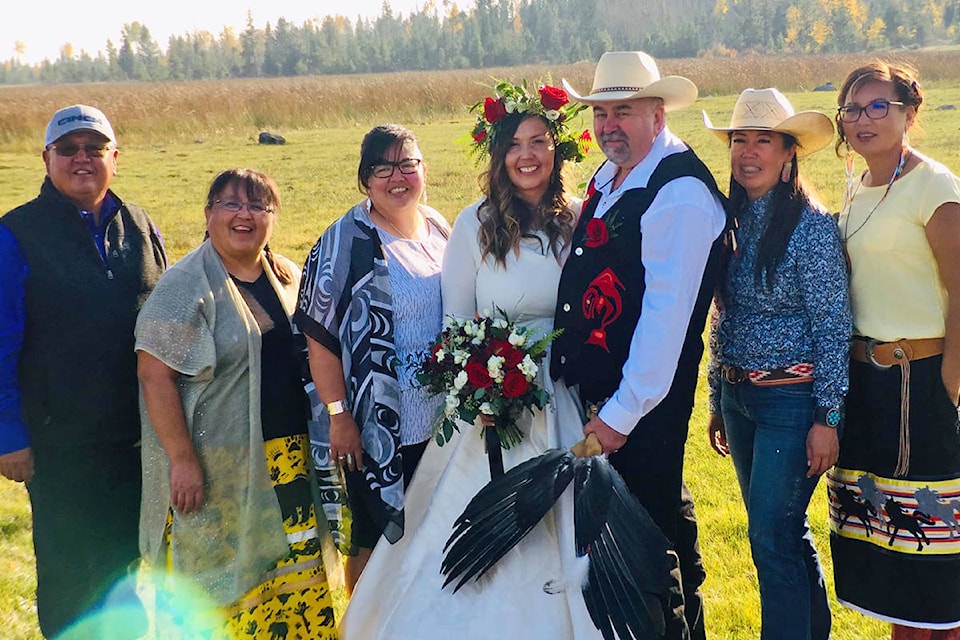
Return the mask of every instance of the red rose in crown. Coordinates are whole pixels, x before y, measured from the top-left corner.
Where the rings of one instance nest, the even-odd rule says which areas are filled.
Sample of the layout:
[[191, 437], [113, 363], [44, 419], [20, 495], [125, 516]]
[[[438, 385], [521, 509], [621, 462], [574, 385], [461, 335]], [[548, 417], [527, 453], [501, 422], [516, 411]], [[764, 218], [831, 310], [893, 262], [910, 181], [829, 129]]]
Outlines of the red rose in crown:
[[484, 104], [484, 115], [487, 122], [493, 124], [505, 117], [507, 113], [506, 107], [502, 99], [495, 99], [491, 97], [486, 97]]
[[545, 110], [557, 110], [569, 102], [568, 94], [563, 89], [547, 85], [545, 85], [539, 89], [539, 93], [542, 105]]

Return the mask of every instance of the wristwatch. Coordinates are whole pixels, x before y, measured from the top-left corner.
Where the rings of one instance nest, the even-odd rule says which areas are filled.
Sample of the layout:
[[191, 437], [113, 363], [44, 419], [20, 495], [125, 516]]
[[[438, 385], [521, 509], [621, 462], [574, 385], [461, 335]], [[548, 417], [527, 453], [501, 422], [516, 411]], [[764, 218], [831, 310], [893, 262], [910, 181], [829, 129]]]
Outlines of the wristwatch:
[[325, 406], [329, 416], [333, 416], [346, 412], [347, 408], [344, 400], [337, 400], [332, 402], [326, 403]]
[[818, 406], [815, 411], [814, 416], [814, 422], [824, 425], [831, 428], [837, 428], [841, 421], [842, 417], [842, 413], [839, 407], [828, 407]]

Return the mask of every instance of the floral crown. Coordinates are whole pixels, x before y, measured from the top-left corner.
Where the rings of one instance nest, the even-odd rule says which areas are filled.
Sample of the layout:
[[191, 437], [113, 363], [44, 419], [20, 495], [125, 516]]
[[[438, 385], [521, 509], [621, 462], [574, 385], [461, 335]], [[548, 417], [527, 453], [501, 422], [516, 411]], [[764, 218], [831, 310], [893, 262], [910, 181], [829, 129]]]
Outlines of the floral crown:
[[578, 163], [584, 159], [592, 139], [588, 130], [577, 133], [570, 128], [573, 119], [588, 107], [582, 103], [570, 103], [567, 93], [560, 88], [544, 84], [534, 93], [529, 92], [525, 80], [521, 86], [502, 81], [495, 85], [495, 95], [473, 105], [470, 110], [478, 115], [472, 133], [473, 144], [471, 154], [479, 158], [489, 154], [489, 146], [502, 130], [502, 126], [510, 116], [516, 114], [522, 117], [528, 114], [540, 115], [545, 119], [552, 134], [557, 152], [563, 160]]

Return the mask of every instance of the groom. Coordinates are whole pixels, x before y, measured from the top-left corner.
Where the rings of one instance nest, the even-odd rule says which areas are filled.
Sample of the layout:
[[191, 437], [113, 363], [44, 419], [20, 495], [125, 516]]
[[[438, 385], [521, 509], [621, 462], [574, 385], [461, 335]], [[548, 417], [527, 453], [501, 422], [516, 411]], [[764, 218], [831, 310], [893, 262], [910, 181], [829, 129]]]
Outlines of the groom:
[[596, 435], [609, 459], [676, 549], [680, 564], [669, 604], [665, 603], [668, 639], [705, 637], [699, 588], [705, 576], [700, 561], [693, 502], [682, 480], [684, 449], [703, 347], [702, 334], [718, 269], [720, 238], [726, 224], [725, 201], [708, 169], [684, 143], [667, 129], [664, 113], [693, 104], [698, 90], [690, 80], [677, 76], [661, 78], [655, 62], [646, 52], [606, 52], [597, 64], [592, 91], [582, 97], [564, 80], [564, 87], [575, 98], [593, 107], [594, 134], [607, 158], [591, 179], [586, 201], [560, 281], [555, 325], [564, 330], [553, 345], [551, 367], [553, 377], [577, 388], [590, 416], [583, 433]]

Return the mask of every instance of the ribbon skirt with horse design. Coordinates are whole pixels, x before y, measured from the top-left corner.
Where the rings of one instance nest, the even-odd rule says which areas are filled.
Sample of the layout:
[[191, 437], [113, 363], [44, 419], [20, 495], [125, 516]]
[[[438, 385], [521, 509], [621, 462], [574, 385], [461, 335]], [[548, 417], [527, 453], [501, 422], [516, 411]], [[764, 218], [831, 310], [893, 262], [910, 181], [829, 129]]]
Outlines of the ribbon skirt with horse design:
[[832, 550], [837, 597], [845, 604], [879, 618], [906, 625], [927, 628], [951, 628], [960, 626], [960, 433], [956, 407], [946, 393], [940, 375], [941, 356], [913, 361], [906, 395], [902, 395], [903, 373], [898, 367], [882, 369], [860, 362], [851, 362], [846, 424], [842, 433], [840, 461], [827, 475]]

